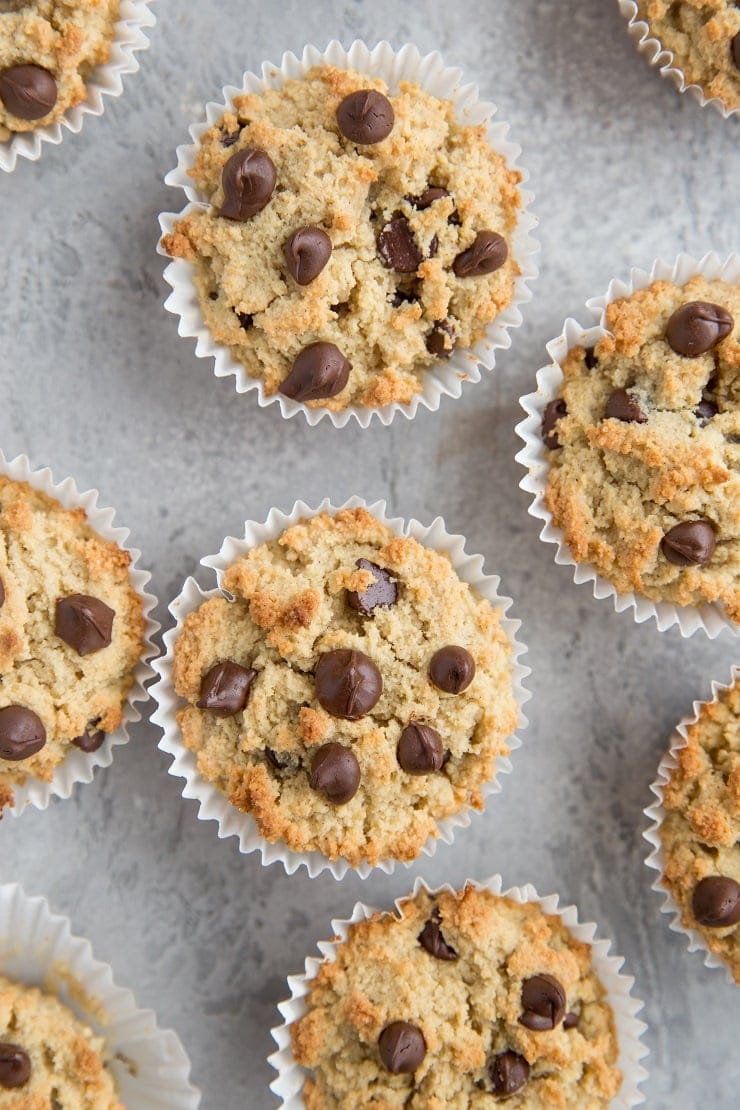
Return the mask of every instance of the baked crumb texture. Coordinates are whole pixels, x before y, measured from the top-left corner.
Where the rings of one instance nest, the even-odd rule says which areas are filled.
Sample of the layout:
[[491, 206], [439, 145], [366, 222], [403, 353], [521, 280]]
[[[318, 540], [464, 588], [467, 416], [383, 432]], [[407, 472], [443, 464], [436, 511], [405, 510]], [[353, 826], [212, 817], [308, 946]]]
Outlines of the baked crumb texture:
[[[107, 61], [119, 11], [119, 0], [0, 0], [0, 141], [8, 140], [13, 133], [29, 131], [59, 121], [68, 109], [84, 101], [87, 96], [85, 83], [95, 67]], [[2, 93], [2, 72], [17, 66], [36, 66], [50, 74], [56, 89], [56, 100], [44, 115], [30, 119], [12, 113], [14, 98], [7, 96], [7, 105]], [[38, 99], [32, 88], [30, 93], [31, 99]]]
[[736, 39], [740, 32], [740, 6], [733, 0], [638, 0], [639, 15], [648, 25], [665, 50], [670, 50], [674, 55], [674, 65], [684, 73], [687, 83], [702, 87], [707, 98], [717, 98], [728, 109], [740, 108], [740, 48]]
[[[554, 439], [548, 435], [547, 413], [543, 430], [548, 451], [549, 467], [545, 503], [577, 563], [589, 562], [622, 593], [635, 591], [654, 601], [668, 601], [680, 606], [719, 602], [733, 622], [740, 620], [740, 287], [720, 281], [708, 281], [699, 275], [682, 287], [661, 280], [608, 306], [605, 318], [609, 333], [591, 350], [573, 347], [562, 364], [564, 378], [559, 397], [547, 407]], [[667, 323], [679, 307], [694, 301], [712, 302], [734, 318], [727, 335], [704, 353], [692, 358], [677, 354], [666, 339]], [[700, 520], [712, 529], [714, 548], [707, 562], [679, 565], [665, 555], [664, 537], [674, 526]]]
[[663, 882], [679, 907], [683, 925], [698, 932], [709, 949], [726, 963], [736, 982], [740, 985], [740, 921], [721, 927], [709, 927], [698, 921], [694, 911], [693, 896], [698, 883], [707, 877], [722, 876], [740, 884], [740, 685], [736, 682], [730, 689], [721, 692], [717, 702], [702, 705], [698, 722], [688, 727], [688, 745], [676, 752], [678, 764], [664, 790], [665, 815], [660, 831], [664, 861]]
[[[408, 538], [399, 538], [362, 508], [305, 520], [286, 529], [278, 539], [255, 548], [227, 568], [221, 584], [235, 598], [213, 597], [187, 616], [173, 653], [176, 692], [190, 704], [177, 715], [185, 745], [197, 754], [199, 772], [222, 791], [236, 808], [253, 815], [261, 835], [270, 841], [282, 840], [294, 851], [319, 850], [331, 859], [342, 857], [355, 867], [365, 859], [373, 866], [382, 858], [414, 860], [440, 820], [468, 807], [483, 808], [481, 786], [493, 777], [496, 757], [505, 754], [518, 720], [511, 673], [511, 643], [501, 627], [499, 613], [458, 578], [448, 558]], [[356, 720], [341, 719], [318, 703], [316, 671], [319, 659], [340, 648], [364, 653], [378, 669], [383, 686], [377, 703]], [[245, 708], [226, 717], [199, 706], [207, 673], [225, 660], [255, 672]], [[340, 755], [355, 768], [354, 795], [338, 805], [309, 785], [317, 752], [329, 743], [343, 746]], [[430, 662], [438, 648], [452, 644], [464, 647], [473, 657], [476, 673], [467, 688], [457, 694], [440, 691], [427, 675]], [[439, 761], [425, 773], [406, 773], [399, 764], [398, 750], [402, 732], [411, 722], [436, 730]], [[360, 559], [384, 570], [395, 585], [395, 603], [362, 614], [349, 604], [350, 593], [367, 589], [377, 573], [357, 566]], [[343, 790], [348, 786], [345, 768], [341, 773]], [[430, 755], [421, 748], [414, 759]]]
[[[348, 938], [338, 946], [336, 962], [323, 961], [306, 997], [307, 1012], [291, 1028], [295, 1060], [312, 1072], [303, 1093], [308, 1110], [395, 1110], [463, 1110], [488, 1107], [500, 1101], [508, 1108], [583, 1110], [607, 1106], [622, 1085], [613, 1013], [602, 985], [591, 966], [589, 945], [577, 941], [557, 916], [546, 915], [537, 904], [521, 904], [470, 886], [458, 893], [443, 892], [433, 897], [424, 891], [402, 903], [401, 916], [385, 913], [350, 927]], [[427, 1051], [413, 1073], [394, 1074], [383, 1064], [378, 1039], [389, 1024], [407, 1021], [421, 1032]], [[534, 1030], [522, 1024], [524, 983], [541, 974], [556, 979], [563, 991], [565, 1008], [552, 1028]], [[444, 939], [443, 958], [436, 957], [418, 938], [432, 929]]]
[[[75, 1017], [73, 1013], [55, 997], [37, 989], [18, 985], [0, 976], [0, 1107], [4, 1110], [124, 1110], [123, 1104], [117, 1099], [112, 1076], [104, 1064], [105, 1042]], [[6, 1085], [22, 1079], [27, 1073], [27, 1078], [17, 1086]]]
[[[301, 350], [315, 341], [332, 342], [352, 364], [347, 383], [335, 396], [306, 401], [338, 412], [350, 405], [372, 407], [408, 402], [423, 386], [424, 371], [455, 346], [468, 349], [484, 336], [486, 327], [511, 301], [519, 268], [510, 248], [521, 202], [518, 186], [521, 176], [487, 143], [485, 126], [465, 126], [456, 120], [452, 103], [428, 95], [416, 84], [403, 83], [393, 96], [383, 81], [352, 71], [321, 66], [273, 91], [235, 97], [233, 108], [202, 136], [191, 177], [210, 206], [193, 210], [162, 241], [169, 255], [192, 261], [203, 317], [212, 334], [254, 378], [262, 378], [268, 396], [280, 390]], [[242, 222], [219, 215], [224, 201], [221, 172], [235, 152], [251, 147], [267, 152], [276, 169], [276, 186], [265, 208]], [[395, 119], [392, 130], [384, 140], [359, 146], [341, 134], [335, 113], [345, 97], [365, 88], [389, 95]], [[288, 272], [283, 246], [294, 231], [307, 225], [321, 229], [331, 240], [331, 256], [317, 277], [302, 286]], [[495, 272], [457, 277], [452, 265], [484, 229], [504, 238], [509, 254]], [[390, 250], [405, 268], [403, 273], [389, 266], [387, 228], [401, 217], [391, 233]], [[419, 200], [431, 187], [438, 198]], [[407, 263], [410, 236], [412, 261]]]
[[[90, 751], [121, 724], [126, 696], [133, 682], [133, 670], [142, 653], [144, 625], [141, 599], [131, 585], [129, 574], [130, 555], [114, 543], [103, 539], [87, 524], [84, 509], [66, 510], [55, 500], [29, 486], [0, 475], [0, 697], [0, 750], [16, 758], [0, 758], [0, 804], [13, 805], [13, 788], [33, 778], [48, 782], [75, 740]], [[57, 626], [57, 601], [81, 595], [97, 599], [113, 612], [110, 644], [98, 648], [101, 638], [91, 624], [71, 613], [63, 629]], [[27, 756], [22, 755], [30, 747], [27, 727], [9, 709], [12, 705], [36, 715], [46, 735], [43, 747]], [[56, 632], [62, 631], [87, 652], [83, 655]]]

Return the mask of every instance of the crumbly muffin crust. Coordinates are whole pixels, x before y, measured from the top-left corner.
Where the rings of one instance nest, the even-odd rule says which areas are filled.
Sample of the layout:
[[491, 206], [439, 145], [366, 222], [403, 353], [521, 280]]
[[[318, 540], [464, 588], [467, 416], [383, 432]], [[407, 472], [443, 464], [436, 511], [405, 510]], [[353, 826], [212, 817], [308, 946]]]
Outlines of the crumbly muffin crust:
[[7, 1090], [0, 1081], [0, 1107], [4, 1110], [124, 1110], [123, 1104], [117, 1100], [113, 1078], [104, 1063], [105, 1041], [98, 1037], [55, 997], [38, 989], [19, 985], [0, 976], [0, 1042], [22, 1049], [30, 1060], [30, 1076], [22, 1086]]
[[674, 63], [685, 75], [687, 83], [699, 85], [708, 98], [718, 98], [729, 110], [740, 106], [740, 48], [734, 45], [735, 38], [740, 32], [740, 9], [734, 0], [638, 0], [639, 15], [649, 26], [664, 48], [674, 53]]
[[[621, 1086], [614, 1018], [603, 987], [591, 965], [589, 946], [577, 941], [556, 915], [546, 915], [537, 904], [524, 904], [469, 886], [459, 893], [442, 892], [433, 898], [425, 890], [401, 903], [401, 914], [380, 913], [349, 928], [348, 939], [339, 945], [335, 962], [323, 961], [306, 997], [307, 1012], [291, 1028], [295, 1060], [312, 1071], [303, 1092], [308, 1110], [391, 1110], [403, 1107], [415, 1110], [471, 1110], [498, 1104], [490, 1071], [494, 1058], [511, 1051], [529, 1064], [527, 1081], [504, 1100], [507, 1108], [590, 1110], [607, 1106]], [[523, 984], [531, 977], [545, 974], [558, 980], [566, 994], [566, 1021], [539, 1032], [521, 1025]], [[426, 1042], [426, 1055], [413, 1074], [393, 1074], [383, 1066], [377, 1042], [387, 1024], [401, 1020], [417, 1026]], [[420, 933], [432, 921], [456, 956], [438, 959], [419, 942]]]
[[0, 94], [0, 141], [8, 140], [14, 132], [24, 132], [56, 122], [70, 108], [84, 101], [87, 95], [85, 82], [97, 65], [107, 61], [119, 10], [119, 0], [0, 0], [0, 72], [10, 67], [30, 64], [49, 71], [56, 82], [57, 98], [53, 108], [41, 118], [31, 120], [14, 115]]
[[[376, 407], [395, 402], [406, 403], [421, 389], [424, 373], [436, 360], [427, 343], [468, 348], [483, 336], [486, 325], [511, 302], [519, 268], [510, 249], [520, 203], [519, 175], [488, 145], [484, 126], [465, 126], [455, 119], [453, 106], [406, 82], [392, 96], [383, 81], [355, 72], [322, 67], [263, 95], [239, 95], [232, 110], [202, 136], [192, 177], [210, 206], [187, 215], [162, 242], [170, 255], [191, 260], [204, 319], [216, 340], [228, 347], [252, 377], [263, 378], [268, 395], [278, 391], [300, 351], [315, 340], [334, 343], [352, 364], [347, 385], [335, 396], [307, 402], [337, 411], [352, 405]], [[234, 153], [250, 146], [268, 152], [277, 170], [277, 186], [266, 208], [243, 223], [219, 215], [223, 201], [222, 170]], [[378, 89], [389, 96], [395, 116], [394, 128], [384, 141], [359, 146], [342, 136], [335, 114], [343, 98], [359, 89]], [[324, 270], [308, 285], [300, 286], [288, 273], [282, 247], [292, 232], [305, 225], [317, 226], [330, 236], [333, 250]], [[509, 248], [507, 260], [494, 272], [483, 276], [456, 277], [452, 262], [486, 228], [503, 236]], [[398, 215], [407, 219], [422, 258], [415, 272], [398, 272], [383, 265], [377, 242], [382, 231]], [[412, 201], [432, 186], [450, 193], [419, 209]]]
[[[548, 451], [549, 465], [545, 502], [577, 562], [589, 562], [622, 593], [634, 590], [655, 601], [668, 601], [683, 606], [718, 601], [732, 620], [740, 621], [740, 287], [721, 281], [708, 281], [699, 275], [681, 287], [662, 280], [608, 306], [605, 320], [609, 333], [590, 351], [575, 346], [562, 363], [564, 379], [557, 399], [554, 424], [545, 417], [559, 445]], [[668, 321], [679, 307], [694, 301], [712, 302], [729, 311], [735, 322], [728, 335], [706, 352], [692, 358], [677, 354], [665, 338]], [[666, 556], [661, 542], [674, 525], [701, 520], [709, 522], [717, 545], [708, 561], [700, 565], [678, 565]], [[607, 417], [607, 407], [616, 390], [628, 391], [621, 404], [621, 418]], [[625, 404], [636, 407], [639, 413], [624, 412]]]
[[727, 964], [736, 982], [740, 985], [740, 923], [722, 928], [710, 928], [697, 921], [692, 904], [693, 894], [698, 882], [708, 876], [725, 876], [740, 884], [740, 682], [736, 682], [727, 690], [721, 691], [717, 701], [703, 704], [697, 722], [689, 727], [687, 745], [676, 752], [677, 765], [664, 789], [665, 816], [660, 831], [664, 861], [663, 881], [680, 909], [683, 925], [699, 932], [708, 948]]
[[[112, 732], [120, 725], [125, 698], [133, 680], [133, 669], [142, 652], [144, 625], [141, 600], [129, 580], [130, 555], [114, 543], [103, 539], [87, 524], [84, 509], [66, 510], [55, 500], [21, 482], [0, 475], [0, 580], [3, 598], [0, 608], [0, 714], [6, 706], [18, 705], [35, 713], [44, 726], [47, 741], [38, 752], [17, 761], [0, 758], [0, 805], [13, 804], [13, 786], [22, 784], [30, 777], [50, 782], [55, 768], [69, 752], [72, 741], [86, 733]], [[83, 656], [55, 632], [57, 600], [78, 594], [99, 599], [114, 611], [111, 644]]]
[[[482, 808], [481, 786], [493, 776], [496, 756], [504, 754], [519, 717], [512, 687], [511, 644], [501, 626], [499, 613], [458, 578], [447, 556], [428, 549], [411, 538], [399, 538], [362, 508], [305, 520], [287, 528], [277, 540], [254, 548], [227, 569], [221, 584], [235, 598], [213, 597], [187, 616], [173, 653], [175, 691], [190, 703], [177, 715], [186, 746], [197, 754], [199, 770], [238, 808], [253, 815], [262, 836], [271, 841], [282, 839], [294, 851], [319, 850], [332, 859], [343, 857], [353, 865], [388, 857], [413, 860], [440, 820], [468, 806]], [[368, 655], [380, 671], [384, 688], [376, 705], [357, 720], [340, 719], [319, 704], [315, 673], [319, 659], [338, 649], [351, 649]], [[334, 805], [308, 784], [318, 749], [332, 742], [351, 750], [359, 764], [359, 788], [346, 804]], [[245, 709], [226, 718], [198, 706], [205, 674], [225, 659], [256, 672]], [[439, 734], [446, 762], [433, 773], [409, 774], [400, 767], [397, 750], [403, 729], [411, 722], [432, 726]], [[470, 685], [458, 694], [442, 693], [428, 677], [428, 664], [438, 647], [458, 644], [471, 652], [477, 669]], [[363, 616], [348, 604], [349, 591], [365, 590], [375, 573], [356, 566], [359, 558], [386, 569], [397, 585], [396, 603]]]

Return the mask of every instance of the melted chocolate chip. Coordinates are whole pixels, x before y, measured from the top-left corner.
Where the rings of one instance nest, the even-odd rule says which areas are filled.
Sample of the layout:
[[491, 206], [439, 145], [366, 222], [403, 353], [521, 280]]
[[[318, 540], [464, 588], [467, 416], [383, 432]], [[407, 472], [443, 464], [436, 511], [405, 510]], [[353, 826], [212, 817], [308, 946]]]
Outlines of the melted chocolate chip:
[[312, 760], [309, 782], [310, 787], [334, 805], [344, 805], [356, 795], [360, 783], [361, 773], [357, 758], [350, 749], [336, 742], [329, 742], [318, 749]]
[[613, 391], [607, 402], [605, 413], [606, 417], [625, 422], [632, 422], [642, 424], [646, 423], [648, 418], [635, 400], [626, 389], [620, 388]]
[[661, 542], [661, 549], [666, 559], [674, 565], [682, 566], [703, 565], [711, 560], [716, 544], [715, 532], [711, 524], [706, 519], [679, 523], [668, 531]]
[[0, 708], [0, 759], [16, 762], [29, 758], [43, 748], [46, 742], [46, 732], [42, 722], [35, 712], [24, 706], [13, 704]]
[[393, 1074], [411, 1074], [420, 1066], [426, 1056], [426, 1042], [420, 1029], [413, 1024], [403, 1021], [395, 1021], [384, 1028], [379, 1037], [378, 1044], [381, 1062], [387, 1070]]
[[55, 107], [58, 93], [56, 79], [47, 69], [34, 64], [21, 64], [8, 67], [0, 72], [0, 99], [10, 114], [22, 120], [35, 120], [43, 118]]
[[475, 663], [471, 654], [464, 647], [448, 645], [439, 649], [433, 656], [429, 665], [429, 676], [434, 685], [443, 692], [456, 695], [464, 691], [471, 683], [475, 674]]
[[56, 600], [54, 634], [65, 642], [82, 657], [96, 652], [106, 647], [111, 643], [113, 622], [116, 612], [100, 600], [89, 595], [75, 594]]
[[417, 722], [411, 722], [403, 730], [397, 748], [397, 760], [402, 769], [411, 775], [423, 775], [440, 771], [444, 762], [444, 747], [439, 733], [431, 727]]
[[30, 1078], [32, 1069], [30, 1058], [27, 1052], [17, 1045], [5, 1042], [0, 1042], [0, 1086], [4, 1089], [15, 1089], [25, 1086]]
[[200, 690], [200, 698], [196, 704], [198, 708], [212, 711], [216, 717], [225, 717], [233, 716], [244, 709], [248, 701], [252, 685], [257, 673], [254, 669], [248, 669], [232, 661], [227, 660], [211, 667], [202, 678]]
[[362, 591], [348, 591], [347, 598], [350, 607], [364, 616], [369, 616], [378, 608], [391, 608], [397, 601], [397, 587], [391, 576], [389, 571], [366, 559], [357, 559], [356, 566], [360, 569], [371, 571], [374, 580]]
[[370, 145], [383, 141], [392, 131], [395, 120], [393, 107], [387, 97], [375, 90], [369, 89], [355, 91], [344, 98], [336, 111], [336, 118], [341, 133], [352, 142], [362, 145]]
[[686, 357], [695, 357], [710, 350], [731, 332], [734, 325], [733, 316], [723, 307], [714, 303], [695, 301], [683, 305], [672, 314], [666, 328], [666, 341], [677, 354]]
[[332, 243], [327, 233], [321, 228], [311, 225], [306, 225], [293, 232], [286, 242], [284, 248], [284, 254], [288, 271], [297, 283], [302, 286], [310, 284], [321, 272], [328, 262], [332, 252]]
[[89, 727], [80, 735], [72, 740], [72, 744], [82, 751], [87, 754], [97, 751], [104, 744], [106, 733], [102, 730], [93, 730]]
[[500, 1096], [510, 1096], [523, 1087], [528, 1082], [530, 1071], [530, 1066], [524, 1057], [510, 1050], [494, 1057], [489, 1066], [489, 1073], [493, 1088], [493, 1093]]
[[595, 353], [595, 348], [592, 347], [585, 350], [584, 357], [585, 366], [590, 370], [595, 368], [598, 363], [598, 359]]
[[505, 238], [495, 232], [487, 230], [478, 233], [473, 243], [469, 248], [457, 255], [453, 263], [453, 270], [456, 276], [460, 278], [484, 276], [498, 270], [505, 262], [508, 256], [508, 249]]
[[233, 154], [225, 164], [222, 173], [222, 183], [224, 199], [220, 212], [221, 216], [238, 221], [245, 221], [264, 209], [272, 197], [276, 182], [276, 169], [270, 157], [266, 152], [254, 147], [247, 147]]
[[377, 243], [379, 257], [386, 268], [402, 273], [415, 273], [422, 260], [422, 257], [409, 222], [405, 216], [400, 215], [395, 217], [384, 226], [378, 237]]
[[448, 359], [454, 350], [456, 339], [454, 327], [451, 320], [447, 319], [435, 324], [426, 339], [427, 350], [436, 357], [440, 359]]
[[371, 658], [360, 651], [348, 649], [338, 649], [324, 653], [320, 657], [315, 672], [316, 695], [321, 706], [333, 716], [350, 720], [357, 720], [371, 711], [377, 703], [382, 692], [383, 684], [380, 672]]
[[560, 982], [554, 977], [548, 974], [539, 974], [526, 979], [523, 984], [521, 996], [522, 1012], [518, 1021], [527, 1028], [534, 1031], [552, 1030], [563, 1021], [566, 1010], [566, 994]]
[[577, 1027], [580, 1019], [578, 1014], [571, 1011], [566, 1014], [563, 1023], [563, 1028], [568, 1029]]
[[740, 923], [740, 883], [729, 877], [716, 875], [702, 878], [693, 890], [692, 907], [694, 916], [699, 923], [710, 928], [723, 928]]
[[409, 195], [405, 198], [412, 206], [418, 210], [425, 210], [431, 206], [434, 202], [442, 198], [450, 196], [449, 191], [444, 188], [435, 186], [429, 186], [420, 194], [415, 196]]
[[703, 428], [718, 414], [719, 410], [715, 402], [708, 398], [704, 397], [698, 405], [695, 411], [695, 415]]
[[346, 386], [352, 365], [334, 344], [320, 340], [305, 347], [296, 358], [290, 373], [278, 389], [281, 393], [299, 402], [335, 397]]
[[226, 148], [229, 148], [236, 144], [240, 137], [243, 127], [238, 125], [237, 130], [231, 132], [221, 131], [221, 145]]
[[457, 959], [457, 952], [444, 940], [439, 922], [436, 915], [427, 921], [417, 938], [422, 947], [434, 958], [449, 962]]
[[546, 405], [544, 412], [541, 426], [543, 442], [549, 449], [554, 450], [561, 447], [556, 428], [558, 421], [567, 415], [567, 404], [562, 398], [557, 398]]

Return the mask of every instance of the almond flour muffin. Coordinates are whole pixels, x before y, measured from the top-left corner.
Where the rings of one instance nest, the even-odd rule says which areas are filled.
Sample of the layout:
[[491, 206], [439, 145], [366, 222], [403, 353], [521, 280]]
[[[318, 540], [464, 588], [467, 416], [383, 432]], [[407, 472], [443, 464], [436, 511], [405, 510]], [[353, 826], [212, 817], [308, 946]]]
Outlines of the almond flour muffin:
[[588, 562], [621, 593], [635, 591], [650, 599], [685, 606], [709, 602], [721, 604], [732, 622], [740, 620], [740, 288], [736, 285], [697, 276], [681, 287], [662, 280], [606, 307], [607, 334], [593, 349], [573, 348], [564, 359], [561, 392], [545, 408], [541, 433], [550, 458], [545, 503], [577, 562]]
[[703, 704], [697, 722], [689, 727], [687, 745], [676, 752], [677, 765], [663, 791], [664, 819], [660, 828], [664, 867], [663, 882], [679, 907], [683, 925], [698, 932], [709, 949], [727, 964], [736, 982], [740, 985], [740, 685], [737, 681], [728, 689], [721, 691], [717, 701]]
[[13, 788], [31, 778], [50, 781], [56, 768], [74, 746], [85, 752], [94, 752], [121, 723], [125, 699], [133, 681], [133, 670], [143, 651], [144, 620], [141, 601], [129, 578], [130, 554], [102, 538], [87, 524], [84, 509], [67, 510], [53, 499], [25, 484], [0, 475], [0, 807], [13, 804]]
[[58, 121], [69, 108], [84, 101], [87, 95], [85, 80], [97, 66], [107, 61], [119, 9], [119, 0], [0, 0], [0, 142], [9, 139], [13, 133], [29, 131]]
[[18, 985], [0, 976], [0, 1109], [5, 1110], [125, 1110], [116, 1097], [113, 1078], [103, 1062], [104, 1041], [78, 1020], [72, 1012], [55, 997], [37, 989]]
[[177, 694], [189, 703], [177, 716], [185, 745], [197, 755], [198, 771], [242, 811], [252, 814], [261, 835], [297, 851], [319, 850], [332, 860], [341, 857], [354, 866], [387, 858], [414, 860], [440, 820], [466, 807], [482, 808], [481, 786], [493, 777], [496, 756], [505, 754], [518, 717], [512, 679], [511, 643], [501, 627], [500, 613], [458, 578], [448, 558], [409, 538], [399, 538], [363, 508], [320, 515], [288, 527], [279, 538], [251, 550], [228, 567], [220, 583], [229, 595], [212, 597], [186, 617], [174, 649], [174, 682]]
[[267, 395], [279, 392], [307, 405], [339, 411], [351, 405], [373, 408], [407, 402], [422, 389], [424, 373], [436, 360], [448, 358], [454, 347], [469, 348], [483, 336], [487, 325], [511, 302], [519, 267], [510, 250], [520, 204], [519, 175], [487, 143], [485, 126], [465, 126], [455, 118], [453, 106], [406, 82], [392, 96], [382, 80], [326, 66], [262, 94], [239, 95], [217, 124], [203, 133], [191, 175], [206, 205], [190, 211], [162, 241], [170, 256], [190, 260], [206, 326], [253, 378], [262, 378]]
[[614, 1016], [603, 986], [592, 968], [589, 945], [577, 941], [556, 915], [546, 915], [536, 903], [523, 904], [468, 885], [462, 892], [431, 895], [424, 890], [401, 903], [401, 914], [381, 913], [350, 927], [347, 939], [339, 944], [335, 961], [323, 961], [304, 999], [308, 1011], [291, 1027], [294, 1058], [312, 1072], [302, 1091], [307, 1110], [401, 1110], [474, 1110], [505, 1100], [506, 1108], [589, 1110], [608, 1106], [621, 1087]]

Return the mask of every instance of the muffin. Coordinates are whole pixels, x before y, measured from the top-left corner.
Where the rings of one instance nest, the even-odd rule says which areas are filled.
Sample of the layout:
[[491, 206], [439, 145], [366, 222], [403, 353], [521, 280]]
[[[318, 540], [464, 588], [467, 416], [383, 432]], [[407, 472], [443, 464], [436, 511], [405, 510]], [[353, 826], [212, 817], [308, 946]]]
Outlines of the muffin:
[[475, 345], [498, 314], [511, 303], [520, 269], [512, 252], [512, 239], [521, 205], [520, 175], [487, 142], [486, 125], [466, 125], [456, 119], [453, 106], [404, 81], [394, 94], [380, 78], [322, 65], [263, 94], [238, 94], [225, 114], [201, 136], [191, 175], [204, 204], [192, 207], [161, 241], [167, 254], [190, 262], [205, 324], [213, 336], [272, 395], [278, 392], [310, 407], [340, 411], [350, 406], [372, 408], [408, 402], [422, 390], [425, 372], [439, 360]]
[[113, 1079], [104, 1062], [105, 1042], [78, 1020], [72, 1012], [55, 997], [35, 988], [26, 987], [0, 977], [0, 1107], [9, 1110], [125, 1110], [116, 1097]]
[[519, 716], [512, 680], [512, 644], [502, 627], [501, 614], [457, 577], [448, 557], [395, 534], [361, 507], [318, 516], [288, 526], [277, 539], [255, 547], [232, 563], [219, 580], [223, 589], [186, 616], [174, 646], [173, 680], [176, 693], [188, 703], [177, 716], [185, 746], [196, 754], [198, 771], [238, 809], [253, 816], [261, 837], [299, 852], [316, 851], [356, 866], [385, 859], [414, 860], [441, 820], [468, 807], [483, 808], [482, 788], [494, 775], [496, 757], [505, 754]]
[[546, 406], [541, 424], [549, 465], [544, 502], [577, 563], [589, 563], [621, 593], [635, 592], [650, 599], [687, 607], [716, 602], [732, 622], [740, 620], [740, 288], [735, 284], [696, 276], [683, 286], [660, 280], [606, 307], [606, 335], [593, 348], [573, 347], [562, 362], [563, 380], [558, 394]]
[[124, 705], [143, 646], [144, 622], [141, 599], [131, 584], [129, 573], [130, 555], [112, 542], [103, 539], [87, 524], [84, 509], [65, 509], [58, 501], [22, 482], [0, 475], [0, 807], [14, 804], [14, 788], [33, 778], [49, 782], [56, 768], [74, 748], [93, 753], [121, 723]]
[[637, 4], [639, 17], [647, 22], [651, 32], [660, 42], [663, 49], [673, 52], [675, 66], [683, 72], [687, 83], [699, 86], [708, 99], [716, 98], [729, 110], [740, 108], [740, 6], [732, 0], [638, 0]]
[[380, 913], [349, 927], [347, 939], [337, 945], [335, 961], [323, 960], [304, 998], [306, 1013], [291, 1026], [293, 1055], [311, 1073], [302, 1090], [307, 1110], [365, 1110], [367, 1106], [419, 1110], [472, 1110], [505, 1100], [507, 1108], [606, 1108], [621, 1086], [614, 1016], [603, 986], [592, 967], [590, 946], [577, 940], [557, 915], [546, 915], [537, 903], [520, 903], [469, 885], [463, 891], [429, 894], [425, 889], [401, 903], [400, 914]]
[[698, 932], [707, 948], [726, 964], [736, 982], [740, 985], [740, 683], [720, 691], [716, 700], [702, 705], [696, 722], [687, 728], [687, 745], [674, 752], [677, 764], [663, 790], [664, 817], [659, 830], [663, 856], [663, 884], [678, 905], [684, 927]]
[[0, 0], [0, 141], [8, 140], [14, 133], [24, 132], [59, 121], [68, 109], [83, 102], [87, 98], [86, 80], [97, 66], [107, 61], [119, 10], [119, 0]]

